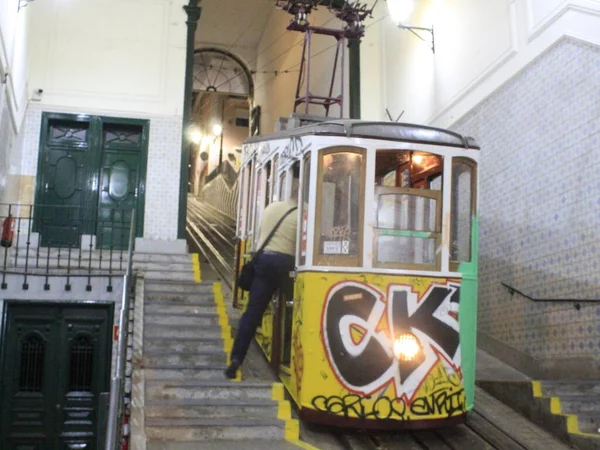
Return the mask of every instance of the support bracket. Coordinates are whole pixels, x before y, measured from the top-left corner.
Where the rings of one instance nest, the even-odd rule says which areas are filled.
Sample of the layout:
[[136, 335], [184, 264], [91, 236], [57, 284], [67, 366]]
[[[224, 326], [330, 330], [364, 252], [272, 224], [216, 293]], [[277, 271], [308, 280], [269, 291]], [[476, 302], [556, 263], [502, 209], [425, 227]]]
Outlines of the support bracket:
[[[412, 26], [398, 25], [399, 28], [408, 30], [412, 33], [418, 38], [429, 45], [433, 53], [435, 53], [435, 48], [434, 31], [433, 27], [429, 28], [423, 27], [416, 27]], [[426, 39], [417, 32], [424, 32], [430, 34], [430, 39]]]

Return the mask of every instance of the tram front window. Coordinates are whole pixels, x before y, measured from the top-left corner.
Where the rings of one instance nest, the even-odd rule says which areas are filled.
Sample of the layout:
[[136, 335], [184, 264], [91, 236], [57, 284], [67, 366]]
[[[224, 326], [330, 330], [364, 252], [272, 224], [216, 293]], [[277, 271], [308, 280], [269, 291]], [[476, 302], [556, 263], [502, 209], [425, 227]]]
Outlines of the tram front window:
[[439, 252], [441, 229], [442, 176], [443, 160], [440, 156], [423, 152], [392, 150], [381, 150], [376, 153], [376, 170], [374, 248], [374, 265], [378, 267], [401, 268], [433, 268], [439, 266]]
[[330, 149], [321, 151], [319, 161], [319, 183], [317, 197], [318, 213], [315, 246], [315, 264], [320, 265], [343, 265], [358, 266], [360, 262], [360, 251], [362, 244], [362, 223], [363, 171], [364, 157], [362, 150], [354, 151], [346, 151], [352, 148], [342, 147], [337, 151]]

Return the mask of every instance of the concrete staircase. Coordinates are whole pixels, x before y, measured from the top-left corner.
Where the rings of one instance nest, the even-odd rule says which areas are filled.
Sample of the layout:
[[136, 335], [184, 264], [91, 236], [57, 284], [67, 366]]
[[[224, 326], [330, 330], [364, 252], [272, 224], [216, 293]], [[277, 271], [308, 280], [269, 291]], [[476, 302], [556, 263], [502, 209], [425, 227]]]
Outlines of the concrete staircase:
[[547, 381], [516, 381], [512, 382], [500, 381], [478, 381], [479, 385], [494, 396], [512, 407], [535, 423], [545, 428], [556, 436], [569, 443], [579, 450], [600, 450], [600, 381], [581, 381], [573, 380], [567, 381], [549, 380]]
[[143, 349], [134, 381], [142, 408], [132, 416], [132, 427], [143, 425], [143, 430], [132, 431], [132, 448], [160, 449], [165, 450], [201, 448], [297, 448], [285, 442], [285, 438], [298, 439], [298, 423], [291, 419], [290, 405], [283, 397], [283, 388], [280, 384], [231, 381], [224, 376], [227, 360], [227, 351], [231, 345], [231, 334], [219, 285], [195, 283], [184, 279], [184, 271], [179, 271], [178, 279], [160, 279], [157, 272], [145, 280], [143, 290]]

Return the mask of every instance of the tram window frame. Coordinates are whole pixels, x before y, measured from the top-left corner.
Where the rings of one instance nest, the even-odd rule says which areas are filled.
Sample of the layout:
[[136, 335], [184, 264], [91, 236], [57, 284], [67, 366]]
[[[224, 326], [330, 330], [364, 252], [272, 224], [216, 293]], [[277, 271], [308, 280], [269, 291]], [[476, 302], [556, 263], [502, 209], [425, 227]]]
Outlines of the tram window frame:
[[[375, 201], [373, 235], [373, 254], [372, 263], [374, 268], [413, 270], [432, 270], [439, 271], [441, 266], [441, 252], [438, 251], [442, 242], [443, 191], [418, 188], [390, 187], [377, 186], [374, 192], [375, 196]], [[379, 200], [381, 196], [390, 194], [399, 195], [408, 195], [412, 197], [423, 197], [436, 200], [435, 231], [404, 230], [393, 228], [378, 228]], [[378, 262], [378, 238], [382, 236], [382, 229], [411, 233], [429, 233], [430, 237], [434, 239], [434, 244], [435, 264], [396, 262]]]
[[259, 239], [260, 229], [260, 222], [262, 214], [264, 207], [264, 197], [260, 198], [262, 193], [264, 196], [264, 191], [262, 188], [263, 171], [263, 167], [259, 167], [256, 171], [256, 180], [254, 193], [255, 201], [255, 207], [253, 217], [253, 235], [252, 242], [253, 244], [252, 249], [256, 248]]
[[256, 171], [254, 170], [255, 162], [254, 158], [250, 160], [247, 166], [249, 173], [246, 189], [247, 195], [245, 202], [246, 206], [245, 230], [244, 236], [247, 238], [253, 231], [253, 225], [254, 209], [255, 203], [251, 200], [254, 198], [255, 186], [255, 181]]
[[286, 200], [286, 182], [287, 170], [285, 170], [280, 174], [279, 179], [279, 184], [278, 188], [279, 196], [279, 201], [283, 201]]
[[[450, 232], [449, 255], [449, 267], [451, 271], [458, 271], [460, 264], [473, 262], [473, 247], [472, 243], [473, 237], [473, 218], [477, 213], [477, 185], [478, 167], [477, 162], [469, 158], [463, 157], [453, 157], [451, 164], [451, 171], [450, 196], [451, 200], [450, 211]], [[459, 165], [465, 165], [471, 168], [470, 193], [469, 237], [468, 241], [469, 251], [469, 258], [466, 260], [460, 260], [453, 259], [452, 240], [454, 235], [456, 222], [455, 221], [454, 197], [455, 189], [455, 168]]]
[[278, 170], [279, 156], [277, 153], [273, 158], [271, 165], [271, 179], [270, 198], [270, 202], [277, 201], [281, 200], [277, 194], [277, 183], [278, 179], [277, 174]]
[[240, 171], [240, 179], [238, 191], [238, 203], [240, 207], [238, 208], [237, 219], [236, 228], [237, 226], [237, 236], [243, 236], [245, 229], [244, 218], [247, 206], [245, 201], [245, 197], [246, 193], [244, 188], [247, 175], [247, 166], [243, 166]]
[[[301, 170], [302, 171], [301, 184], [298, 190], [298, 195], [300, 196], [299, 203], [301, 211], [299, 216], [300, 222], [299, 236], [298, 255], [297, 259], [299, 263], [299, 266], [304, 266], [307, 264], [308, 256], [308, 230], [310, 222], [310, 205], [311, 183], [311, 166], [312, 168], [311, 152], [309, 151], [303, 156]], [[306, 222], [305, 224], [304, 217], [306, 212]], [[290, 187], [290, 193], [294, 190]], [[293, 182], [293, 175], [292, 177], [292, 184]]]
[[[313, 253], [312, 258], [314, 266], [349, 267], [363, 267], [364, 237], [365, 232], [364, 226], [366, 185], [367, 159], [367, 149], [362, 147], [346, 145], [344, 146], [333, 146], [320, 149], [317, 156], [316, 199], [316, 207], [314, 232], [313, 241]], [[322, 222], [322, 208], [323, 188], [323, 166], [325, 156], [337, 153], [351, 153], [360, 155], [361, 159], [360, 172], [360, 179], [359, 183], [360, 189], [358, 196], [357, 240], [356, 244], [358, 250], [356, 255], [321, 254], [320, 249], [320, 241]]]
[[272, 182], [273, 178], [272, 161], [268, 160], [264, 166], [265, 178], [265, 208], [271, 203], [272, 199], [272, 191], [273, 187]]

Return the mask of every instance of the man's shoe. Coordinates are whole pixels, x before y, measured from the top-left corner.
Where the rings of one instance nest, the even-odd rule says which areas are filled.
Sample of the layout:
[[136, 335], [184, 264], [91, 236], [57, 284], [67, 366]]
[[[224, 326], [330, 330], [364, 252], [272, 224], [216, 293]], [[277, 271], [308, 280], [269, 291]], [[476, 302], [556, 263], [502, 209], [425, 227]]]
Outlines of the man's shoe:
[[226, 369], [225, 374], [227, 378], [232, 379], [236, 378], [237, 372], [239, 368], [240, 364], [236, 361], [232, 361], [229, 367]]

